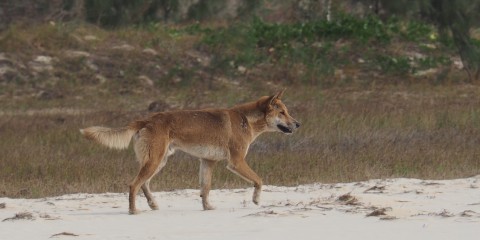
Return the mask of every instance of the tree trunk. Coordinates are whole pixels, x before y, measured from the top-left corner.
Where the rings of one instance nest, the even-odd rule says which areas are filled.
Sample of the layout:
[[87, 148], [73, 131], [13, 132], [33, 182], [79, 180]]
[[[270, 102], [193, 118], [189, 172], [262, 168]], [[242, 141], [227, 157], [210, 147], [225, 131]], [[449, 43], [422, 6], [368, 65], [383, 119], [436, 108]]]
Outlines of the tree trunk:
[[446, 35], [444, 30], [448, 29], [451, 31], [454, 43], [457, 49], [463, 64], [464, 68], [468, 75], [470, 82], [478, 81], [480, 77], [480, 48], [473, 43], [470, 35], [471, 21], [471, 16], [468, 9], [473, 7], [465, 1], [435, 0], [430, 0], [430, 5], [432, 9], [431, 14], [431, 18], [435, 21], [438, 26], [439, 31], [442, 35]]

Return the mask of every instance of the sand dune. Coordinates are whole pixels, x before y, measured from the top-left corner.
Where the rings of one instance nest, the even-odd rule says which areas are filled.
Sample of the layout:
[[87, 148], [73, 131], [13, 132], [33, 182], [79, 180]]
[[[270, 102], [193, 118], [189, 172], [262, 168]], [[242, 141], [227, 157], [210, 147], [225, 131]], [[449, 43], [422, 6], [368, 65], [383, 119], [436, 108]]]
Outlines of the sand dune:
[[0, 239], [183, 239], [296, 239], [386, 239], [480, 239], [480, 176], [470, 178], [450, 180], [389, 179], [350, 183], [304, 185], [296, 187], [287, 187], [265, 186], [260, 207], [250, 202], [253, 189], [215, 190], [211, 192], [211, 203], [217, 207], [214, 211], [202, 211], [198, 190], [180, 190], [169, 192], [158, 192], [154, 194], [160, 206], [160, 211], [150, 211], [143, 197], [138, 198], [138, 207], [144, 211], [140, 215], [127, 215], [128, 195], [121, 193], [89, 194], [77, 194], [39, 199], [22, 199], [0, 198]]

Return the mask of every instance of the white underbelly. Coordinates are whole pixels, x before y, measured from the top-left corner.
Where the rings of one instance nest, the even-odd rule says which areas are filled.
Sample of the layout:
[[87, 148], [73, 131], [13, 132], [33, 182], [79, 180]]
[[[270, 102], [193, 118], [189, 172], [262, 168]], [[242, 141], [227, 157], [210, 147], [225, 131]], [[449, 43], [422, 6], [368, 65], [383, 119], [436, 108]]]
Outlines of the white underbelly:
[[193, 156], [204, 159], [211, 160], [217, 160], [215, 161], [223, 160], [227, 159], [229, 157], [229, 153], [227, 149], [216, 146], [207, 146], [209, 145], [203, 146], [198, 145], [194, 146], [182, 146], [177, 148]]

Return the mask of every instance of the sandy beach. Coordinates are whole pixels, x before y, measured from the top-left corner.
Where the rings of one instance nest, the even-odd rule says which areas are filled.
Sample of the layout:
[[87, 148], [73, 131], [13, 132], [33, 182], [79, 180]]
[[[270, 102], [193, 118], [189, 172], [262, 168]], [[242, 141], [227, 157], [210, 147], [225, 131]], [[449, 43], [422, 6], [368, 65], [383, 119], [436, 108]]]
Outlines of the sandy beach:
[[22, 199], [0, 198], [0, 239], [195, 239], [387, 239], [478, 239], [480, 235], [480, 175], [471, 178], [447, 180], [388, 179], [349, 183], [304, 185], [293, 187], [264, 186], [260, 205], [254, 205], [250, 200], [253, 189], [219, 189], [211, 191], [211, 203], [217, 208], [212, 211], [203, 211], [198, 189], [154, 193], [161, 210], [150, 211], [143, 195], [137, 199], [138, 208], [143, 211], [138, 215], [127, 215], [128, 198], [127, 193], [77, 194], [37, 199]]

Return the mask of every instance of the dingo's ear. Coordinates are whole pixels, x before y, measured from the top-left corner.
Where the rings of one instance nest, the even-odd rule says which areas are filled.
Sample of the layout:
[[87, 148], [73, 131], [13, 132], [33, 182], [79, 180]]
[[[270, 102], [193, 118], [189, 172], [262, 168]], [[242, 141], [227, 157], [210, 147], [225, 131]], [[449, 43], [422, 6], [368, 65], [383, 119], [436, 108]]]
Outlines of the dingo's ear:
[[277, 99], [281, 99], [286, 89], [285, 88], [283, 89], [276, 94]]
[[273, 105], [274, 101], [278, 99], [279, 101], [283, 95], [283, 94], [285, 91], [285, 89], [282, 90], [278, 92], [273, 96], [270, 99], [269, 104], [270, 106]]

